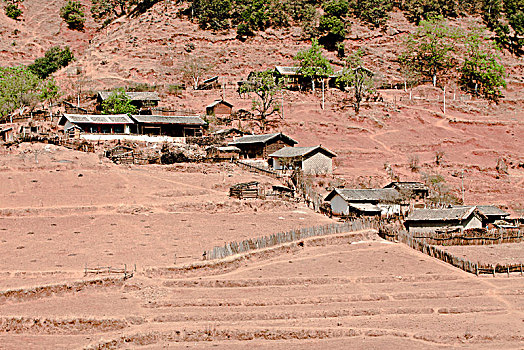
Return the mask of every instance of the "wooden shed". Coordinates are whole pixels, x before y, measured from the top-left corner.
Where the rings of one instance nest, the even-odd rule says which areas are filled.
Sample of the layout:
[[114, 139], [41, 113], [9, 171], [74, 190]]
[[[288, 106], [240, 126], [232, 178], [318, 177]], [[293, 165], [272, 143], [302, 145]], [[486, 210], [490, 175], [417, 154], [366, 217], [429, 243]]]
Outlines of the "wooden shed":
[[0, 140], [4, 142], [13, 142], [14, 140], [14, 131], [13, 127], [7, 127], [0, 130]]
[[244, 136], [229, 143], [229, 145], [238, 147], [241, 150], [240, 157], [246, 159], [251, 159], [260, 158], [267, 159], [269, 154], [275, 152], [284, 147], [293, 147], [298, 142], [287, 136], [282, 133], [272, 133], [274, 134], [250, 135]]
[[240, 149], [234, 146], [211, 146], [206, 149], [207, 154], [207, 158], [217, 161], [223, 161], [235, 159], [239, 159]]
[[235, 184], [230, 188], [230, 197], [234, 197], [240, 199], [255, 199], [259, 197], [259, 182], [255, 181], [244, 183]]
[[107, 151], [106, 156], [114, 162], [118, 164], [135, 164], [134, 148], [122, 145], [118, 145]]
[[219, 76], [214, 76], [214, 77], [204, 80], [198, 87], [197, 89], [200, 90], [206, 90], [215, 89], [219, 89], [221, 86], [219, 82]]
[[219, 118], [223, 118], [230, 117], [232, 113], [232, 111], [233, 105], [230, 103], [221, 99], [218, 99], [206, 107], [206, 114], [210, 116], [215, 116]]

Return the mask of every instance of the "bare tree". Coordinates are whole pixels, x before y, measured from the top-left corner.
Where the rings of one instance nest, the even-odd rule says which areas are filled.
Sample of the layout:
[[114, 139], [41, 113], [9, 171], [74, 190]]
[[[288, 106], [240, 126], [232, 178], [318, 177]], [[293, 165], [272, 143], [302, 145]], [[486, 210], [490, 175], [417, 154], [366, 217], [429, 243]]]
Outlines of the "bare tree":
[[181, 68], [184, 78], [190, 81], [194, 89], [197, 90], [201, 79], [205, 73], [209, 71], [212, 67], [204, 58], [197, 56], [190, 56], [184, 61]]

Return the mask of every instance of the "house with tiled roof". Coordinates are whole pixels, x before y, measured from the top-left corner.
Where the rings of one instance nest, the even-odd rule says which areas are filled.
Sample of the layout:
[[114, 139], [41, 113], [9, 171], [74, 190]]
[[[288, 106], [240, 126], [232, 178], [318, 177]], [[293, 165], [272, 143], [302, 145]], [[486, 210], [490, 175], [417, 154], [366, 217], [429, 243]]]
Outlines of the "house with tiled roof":
[[405, 225], [409, 232], [416, 232], [429, 233], [439, 231], [443, 231], [462, 230], [474, 228], [483, 228], [483, 221], [486, 217], [475, 206], [471, 207], [464, 206], [462, 207], [455, 207], [439, 209], [422, 209], [414, 210], [405, 220]]
[[335, 153], [320, 145], [316, 146], [310, 147], [285, 147], [269, 155], [269, 159], [268, 161], [274, 170], [298, 169], [302, 170], [306, 174], [311, 174], [315, 175], [324, 174], [331, 174], [333, 170], [333, 158], [337, 156]]
[[273, 134], [248, 135], [235, 139], [228, 144], [231, 146], [236, 146], [241, 150], [240, 157], [244, 159], [256, 159], [258, 158], [267, 159], [269, 154], [271, 154], [285, 147], [293, 147], [298, 142], [287, 136], [282, 133], [271, 133]]

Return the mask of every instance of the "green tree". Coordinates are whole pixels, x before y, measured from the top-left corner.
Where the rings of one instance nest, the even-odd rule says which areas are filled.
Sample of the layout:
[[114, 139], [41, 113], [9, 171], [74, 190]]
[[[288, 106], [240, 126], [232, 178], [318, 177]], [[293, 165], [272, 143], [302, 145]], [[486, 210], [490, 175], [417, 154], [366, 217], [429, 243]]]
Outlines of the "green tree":
[[298, 61], [300, 69], [297, 71], [305, 77], [311, 79], [313, 92], [315, 92], [315, 81], [320, 77], [322, 78], [327, 76], [333, 72], [328, 60], [322, 55], [322, 47], [316, 39], [312, 39], [312, 44], [310, 48], [306, 50], [298, 52], [294, 59]]
[[6, 16], [11, 18], [15, 20], [19, 20], [19, 18], [22, 14], [22, 10], [15, 4], [7, 4], [5, 8], [5, 12]]
[[76, 1], [69, 0], [67, 4], [63, 6], [60, 10], [60, 14], [61, 18], [65, 21], [70, 29], [80, 30], [80, 31], [84, 29], [85, 17], [82, 4]]
[[49, 110], [51, 117], [52, 115], [52, 103], [58, 99], [60, 95], [60, 90], [53, 78], [49, 78], [41, 84], [39, 96], [39, 100], [46, 103]]
[[522, 47], [524, 46], [524, 0], [504, 0], [504, 8], [509, 27], [511, 27], [512, 31], [511, 39], [511, 51], [518, 56], [522, 55], [523, 51]]
[[32, 107], [36, 102], [40, 100], [40, 86], [42, 81], [26, 67], [22, 66], [16, 67], [0, 67], [0, 116], [2, 119], [11, 114], [17, 109], [19, 109], [21, 114], [24, 107]]
[[41, 79], [46, 79], [48, 76], [62, 68], [67, 66], [70, 62], [74, 60], [74, 56], [69, 47], [62, 49], [58, 46], [54, 46], [45, 53], [44, 57], [37, 58], [33, 64], [29, 65], [29, 70], [30, 70]]
[[460, 83], [464, 90], [483, 95], [486, 98], [497, 103], [502, 96], [501, 88], [506, 86], [505, 76], [506, 75], [504, 66], [500, 62], [500, 57], [494, 53], [494, 48], [490, 45], [486, 44], [486, 39], [483, 32], [480, 28], [476, 28], [465, 36], [466, 49], [465, 58], [460, 71]]
[[267, 126], [274, 122], [270, 118], [274, 116], [280, 116], [280, 107], [278, 104], [278, 94], [282, 89], [280, 84], [276, 82], [272, 70], [267, 70], [265, 71], [251, 73], [247, 81], [242, 84], [239, 90], [240, 94], [249, 93], [254, 93], [255, 97], [252, 101], [252, 109], [256, 112], [255, 119], [262, 131], [266, 130]]
[[459, 2], [456, 0], [407, 0], [402, 3], [402, 8], [405, 12], [407, 18], [418, 25], [421, 20], [428, 20], [440, 16], [446, 18], [459, 16]]
[[324, 11], [324, 15], [321, 16], [319, 22], [318, 30], [323, 36], [320, 40], [325, 47], [331, 50], [335, 49], [337, 44], [343, 41], [346, 35], [347, 19], [347, 15], [349, 8], [349, 4], [347, 0], [330, 0], [323, 3], [322, 7]]
[[336, 80], [338, 85], [342, 88], [351, 87], [354, 89], [354, 109], [356, 114], [358, 114], [362, 100], [368, 95], [374, 92], [374, 83], [373, 78], [375, 74], [370, 70], [362, 66], [362, 60], [363, 52], [359, 50], [346, 59], [346, 65], [340, 73]]
[[196, 17], [201, 28], [205, 29], [218, 30], [229, 28], [233, 1], [231, 0], [191, 0], [191, 9], [192, 16]]
[[137, 107], [131, 104], [131, 99], [128, 97], [123, 88], [120, 88], [113, 91], [112, 92], [107, 99], [102, 102], [102, 114], [133, 114], [137, 112]]
[[389, 12], [391, 11], [393, 4], [390, 0], [352, 0], [350, 4], [350, 12], [357, 18], [361, 19], [361, 20], [370, 24], [374, 27], [381, 27], [385, 25], [389, 16]]
[[453, 55], [456, 50], [456, 41], [458, 37], [458, 32], [452, 28], [441, 18], [437, 18], [429, 21], [421, 21], [415, 32], [409, 35], [407, 39], [404, 43], [404, 50], [399, 57], [401, 64], [424, 76], [431, 78], [434, 86], [436, 86], [437, 76], [446, 73], [456, 64]]

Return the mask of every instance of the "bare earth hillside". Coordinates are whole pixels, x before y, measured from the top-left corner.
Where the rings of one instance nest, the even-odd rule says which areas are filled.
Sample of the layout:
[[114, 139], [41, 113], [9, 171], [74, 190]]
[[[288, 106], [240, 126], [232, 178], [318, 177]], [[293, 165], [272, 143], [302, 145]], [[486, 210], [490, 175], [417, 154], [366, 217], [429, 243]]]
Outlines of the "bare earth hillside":
[[[52, 145], [25, 143], [0, 150], [0, 349], [162, 349], [169, 348], [218, 349], [346, 349], [350, 348], [491, 349], [517, 349], [524, 343], [524, 279], [518, 274], [476, 277], [398, 243], [383, 241], [373, 229], [313, 238], [215, 262], [202, 262], [202, 252], [227, 243], [295, 229], [335, 223], [332, 219], [314, 212], [302, 203], [277, 200], [238, 200], [229, 198], [228, 191], [232, 184], [256, 180], [268, 188], [279, 181], [242, 170], [232, 164], [116, 165], [97, 154], [78, 152]], [[365, 103], [357, 116], [349, 105], [347, 92], [327, 89], [325, 109], [321, 110], [321, 93], [283, 92], [283, 117], [270, 131], [281, 131], [299, 141], [299, 146], [322, 145], [337, 153], [334, 175], [316, 178], [320, 189], [335, 186], [373, 187], [386, 185], [395, 174], [401, 180], [423, 180], [425, 176], [440, 174], [453, 195], [470, 204], [496, 204], [516, 215], [524, 215], [524, 63], [507, 54], [503, 58], [509, 74], [505, 98], [497, 105], [469, 97], [452, 85], [447, 86], [445, 114], [442, 90], [423, 85], [407, 92], [402, 89], [380, 89], [382, 102]], [[161, 88], [161, 107], [203, 113], [206, 105], [221, 97], [234, 104], [234, 109], [250, 109], [253, 101], [236, 93], [237, 82], [252, 71], [293, 64], [295, 53], [309, 46], [298, 29], [268, 30], [245, 42], [236, 40], [234, 31], [216, 33], [200, 30], [196, 24], [178, 16], [175, 1], [161, 1], [139, 17], [118, 19], [103, 30], [88, 16], [85, 32], [70, 31], [58, 15], [65, 1], [24, 0], [22, 21], [11, 20], [0, 11], [0, 49], [3, 65], [29, 64], [52, 46], [71, 46], [77, 61], [55, 75], [66, 96], [79, 89], [84, 92], [142, 83], [164, 86], [183, 83], [180, 65], [188, 56], [203, 57], [215, 66], [208, 76], [219, 75], [224, 89], [203, 91], [186, 90], [177, 95]], [[403, 36], [414, 28], [400, 13], [393, 13], [384, 32], [353, 23], [345, 50], [366, 49], [365, 64], [383, 75], [385, 85], [401, 82], [396, 60]], [[448, 248], [458, 256], [485, 263], [524, 263], [521, 244]], [[126, 274], [84, 274], [89, 267], [125, 268]], [[332, 53], [326, 53], [335, 68], [342, 62]], [[210, 130], [226, 127], [211, 120]], [[434, 160], [438, 151], [444, 155], [439, 166]], [[88, 14], [91, 1], [82, 0]], [[460, 26], [477, 19], [462, 19]]]

